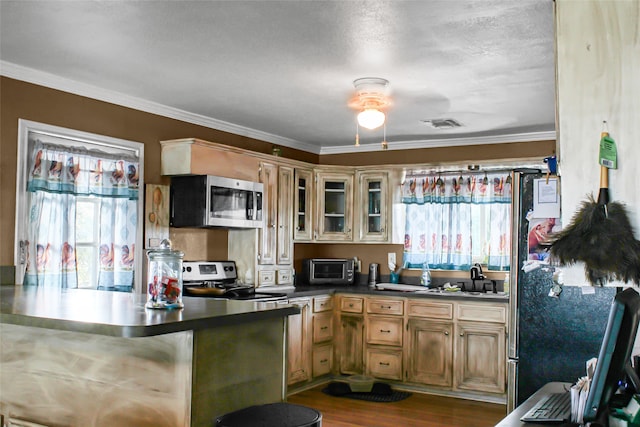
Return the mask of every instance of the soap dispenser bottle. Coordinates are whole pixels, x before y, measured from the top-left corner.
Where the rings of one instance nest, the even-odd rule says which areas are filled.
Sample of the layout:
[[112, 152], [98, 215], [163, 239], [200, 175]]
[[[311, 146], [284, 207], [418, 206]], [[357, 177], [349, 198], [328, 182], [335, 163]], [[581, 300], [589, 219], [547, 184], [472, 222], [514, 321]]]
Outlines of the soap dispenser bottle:
[[421, 285], [423, 286], [430, 287], [431, 283], [431, 275], [429, 267], [428, 262], [425, 261], [422, 265], [421, 281]]

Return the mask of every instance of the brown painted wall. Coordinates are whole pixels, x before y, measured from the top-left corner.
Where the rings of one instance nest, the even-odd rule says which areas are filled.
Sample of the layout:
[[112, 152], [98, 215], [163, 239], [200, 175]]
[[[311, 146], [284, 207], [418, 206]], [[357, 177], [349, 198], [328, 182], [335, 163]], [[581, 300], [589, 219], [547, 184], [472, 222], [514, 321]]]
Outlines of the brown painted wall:
[[[18, 119], [22, 119], [144, 143], [145, 153], [144, 171], [146, 184], [169, 184], [169, 179], [160, 175], [161, 146], [158, 141], [181, 138], [198, 138], [264, 153], [271, 153], [273, 144], [188, 123], [32, 84], [0, 76], [0, 201], [0, 265], [13, 265], [17, 144], [18, 132]], [[185, 258], [224, 259], [227, 255], [227, 232], [222, 230], [197, 230], [175, 229], [170, 232], [175, 247], [185, 250]], [[282, 156], [311, 163], [318, 163], [318, 155], [281, 146]]]
[[527, 158], [543, 158], [554, 154], [556, 146], [555, 140], [544, 140], [546, 141], [508, 143], [445, 147], [404, 150], [393, 150], [369, 152], [325, 155], [320, 156], [320, 164], [358, 166], [382, 164], [393, 165], [428, 163], [439, 163], [450, 162], [473, 163], [487, 160]]
[[[161, 151], [159, 141], [180, 138], [196, 138], [243, 148], [262, 153], [270, 153], [273, 144], [196, 125], [28, 83], [0, 76], [0, 201], [0, 265], [13, 265], [17, 137], [18, 137], [18, 118], [144, 143], [145, 147], [145, 183], [168, 184], [168, 178], [160, 176], [160, 161]], [[537, 143], [520, 143], [479, 146], [441, 148], [332, 155], [321, 156], [281, 146], [282, 156], [311, 163], [346, 165], [407, 164], [537, 157], [541, 158], [555, 152], [555, 141], [545, 141]], [[295, 268], [299, 271], [303, 257], [360, 257], [365, 270], [370, 262], [380, 262], [385, 273], [387, 252], [395, 251], [400, 260], [402, 245], [306, 244], [295, 244]], [[171, 229], [171, 237], [175, 246], [185, 251], [185, 259], [225, 259], [227, 255], [227, 231], [219, 230]]]

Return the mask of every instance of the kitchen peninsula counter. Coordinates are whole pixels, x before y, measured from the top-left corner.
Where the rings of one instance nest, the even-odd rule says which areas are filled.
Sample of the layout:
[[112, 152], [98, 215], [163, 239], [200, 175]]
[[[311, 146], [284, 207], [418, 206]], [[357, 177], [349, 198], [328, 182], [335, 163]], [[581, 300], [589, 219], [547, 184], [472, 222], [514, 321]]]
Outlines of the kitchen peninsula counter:
[[228, 301], [203, 298], [184, 298], [184, 309], [170, 310], [145, 309], [146, 296], [127, 293], [72, 289], [62, 290], [16, 286], [0, 286], [0, 414], [7, 418], [48, 426], [136, 426], [211, 426], [215, 417], [246, 406], [282, 401], [286, 395], [285, 366], [286, 316], [299, 313], [299, 308], [267, 302]]
[[0, 286], [0, 322], [17, 325], [121, 337], [141, 337], [245, 323], [286, 316], [299, 313], [299, 308], [263, 302], [252, 302], [218, 299], [187, 297], [183, 298], [185, 308], [168, 310], [145, 309], [146, 295], [131, 293], [76, 289], [51, 289], [33, 286]]

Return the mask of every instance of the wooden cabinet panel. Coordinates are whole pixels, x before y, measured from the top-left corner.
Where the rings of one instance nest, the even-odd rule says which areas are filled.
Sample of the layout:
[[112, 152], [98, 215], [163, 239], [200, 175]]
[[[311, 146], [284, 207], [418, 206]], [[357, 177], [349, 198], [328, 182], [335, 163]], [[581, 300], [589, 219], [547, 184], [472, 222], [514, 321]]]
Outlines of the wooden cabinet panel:
[[403, 333], [404, 319], [401, 317], [371, 315], [366, 318], [366, 339], [368, 344], [374, 344], [396, 346], [402, 346], [403, 340]]
[[398, 315], [403, 315], [404, 311], [404, 300], [396, 300], [388, 298], [368, 298], [366, 302], [367, 313], [379, 314]]
[[359, 313], [363, 313], [364, 299], [360, 297], [341, 297], [340, 304], [340, 309], [342, 312]]
[[407, 381], [436, 386], [451, 387], [453, 382], [452, 377], [453, 342], [452, 338], [453, 326], [452, 322], [425, 320], [412, 318], [408, 320]]
[[319, 343], [324, 342], [333, 339], [333, 314], [330, 312], [321, 312], [313, 315], [313, 324], [312, 328], [313, 332], [313, 343]]
[[506, 357], [505, 326], [488, 323], [468, 322], [460, 322], [457, 326], [456, 349], [456, 376], [455, 385], [457, 389], [500, 393], [504, 393], [506, 389], [505, 373]]
[[356, 227], [357, 232], [356, 236], [358, 241], [363, 242], [387, 242], [390, 236], [389, 223], [390, 214], [388, 182], [389, 180], [388, 173], [379, 171], [373, 172], [358, 171], [356, 175], [357, 189], [357, 197], [354, 207]]
[[425, 300], [409, 300], [407, 304], [407, 312], [409, 316], [433, 318], [436, 319], [446, 319], [450, 320], [453, 319], [453, 304], [444, 302], [433, 302]]
[[296, 315], [289, 316], [287, 322], [288, 331], [287, 354], [287, 384], [293, 384], [310, 379], [310, 368], [309, 351], [310, 347], [308, 330], [310, 311], [310, 299], [306, 298], [297, 298], [289, 301], [291, 304], [295, 304], [301, 308], [301, 313]]
[[258, 286], [266, 286], [275, 285], [276, 283], [276, 272], [273, 270], [260, 270], [258, 273]]
[[365, 364], [367, 368], [366, 371], [367, 374], [376, 378], [382, 378], [401, 381], [403, 377], [402, 374], [402, 349], [398, 348], [396, 349], [368, 347], [366, 353], [366, 360]]
[[313, 303], [313, 313], [329, 311], [333, 310], [333, 296], [323, 296], [321, 297], [315, 297]]
[[457, 319], [467, 321], [495, 322], [505, 324], [507, 317], [507, 304], [502, 304], [478, 303], [474, 304], [466, 303], [459, 303], [457, 306]]
[[259, 233], [259, 248], [260, 248], [258, 264], [269, 265], [275, 264], [276, 258], [276, 244], [277, 202], [277, 166], [270, 163], [260, 163], [260, 181], [264, 184], [263, 203], [263, 211], [264, 227]]
[[312, 374], [313, 378], [314, 378], [331, 373], [333, 362], [333, 347], [331, 343], [322, 345], [314, 346], [313, 350], [312, 363]]
[[286, 166], [278, 166], [278, 181], [277, 188], [278, 192], [277, 199], [277, 220], [276, 263], [280, 265], [291, 265], [293, 262], [293, 195], [294, 188], [293, 175], [293, 168]]
[[312, 169], [299, 168], [295, 167], [294, 194], [294, 202], [293, 206], [295, 210], [294, 221], [294, 241], [306, 242], [311, 241], [313, 237], [313, 194], [314, 190], [313, 179], [313, 173]]
[[318, 218], [316, 222], [316, 233], [314, 237], [316, 241], [353, 241], [353, 173], [335, 173], [324, 171], [318, 171], [316, 183], [317, 184], [316, 211]]
[[357, 316], [342, 314], [340, 318], [340, 345], [339, 349], [340, 361], [340, 372], [344, 374], [363, 374], [363, 369], [364, 325], [362, 316]]

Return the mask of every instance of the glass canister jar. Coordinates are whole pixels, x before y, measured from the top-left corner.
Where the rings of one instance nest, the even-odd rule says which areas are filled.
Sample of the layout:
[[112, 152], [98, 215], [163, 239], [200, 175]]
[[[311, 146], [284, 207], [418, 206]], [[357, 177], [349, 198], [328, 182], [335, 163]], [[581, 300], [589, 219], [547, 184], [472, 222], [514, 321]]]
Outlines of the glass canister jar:
[[182, 265], [184, 254], [182, 251], [171, 249], [171, 243], [167, 238], [160, 243], [159, 247], [147, 251], [148, 262], [147, 277], [147, 299], [146, 308], [160, 309], [183, 308], [182, 295], [183, 286], [182, 271]]

